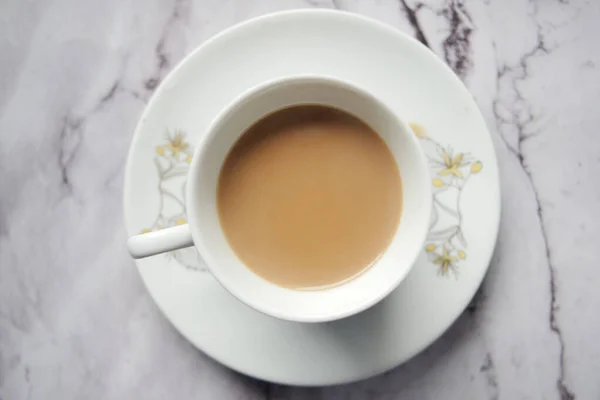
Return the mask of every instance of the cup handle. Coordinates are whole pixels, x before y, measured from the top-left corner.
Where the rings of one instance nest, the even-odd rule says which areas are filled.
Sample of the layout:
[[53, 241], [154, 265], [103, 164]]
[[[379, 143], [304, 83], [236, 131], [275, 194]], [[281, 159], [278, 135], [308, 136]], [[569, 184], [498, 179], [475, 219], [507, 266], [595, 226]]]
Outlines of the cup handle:
[[193, 240], [190, 228], [188, 224], [182, 225], [147, 233], [137, 235], [129, 238], [127, 243], [128, 251], [133, 258], [138, 259], [147, 257], [162, 253], [176, 250], [187, 247], [193, 246]]

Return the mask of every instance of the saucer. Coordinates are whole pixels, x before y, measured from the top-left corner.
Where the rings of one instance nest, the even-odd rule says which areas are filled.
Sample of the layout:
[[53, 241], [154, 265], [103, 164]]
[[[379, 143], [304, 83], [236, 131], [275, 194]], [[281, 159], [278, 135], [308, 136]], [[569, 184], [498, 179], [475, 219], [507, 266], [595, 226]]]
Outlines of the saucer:
[[125, 218], [129, 236], [186, 223], [186, 176], [194, 145], [217, 114], [240, 93], [264, 81], [287, 76], [312, 73], [334, 77], [362, 87], [382, 100], [403, 119], [410, 122], [430, 162], [433, 209], [429, 235], [419, 259], [401, 286], [380, 303], [358, 315], [331, 323], [307, 324], [283, 321], [261, 314], [235, 299], [209, 274], [194, 247], [136, 261], [141, 276], [153, 300], [181, 334], [202, 351], [232, 369], [263, 380], [292, 385], [327, 385], [353, 381], [381, 373], [406, 361], [437, 339], [463, 311], [485, 276], [497, 236], [500, 213], [500, 193], [497, 163], [489, 132], [471, 95], [449, 68], [419, 42], [379, 22], [349, 13], [318, 10], [300, 10], [271, 14], [242, 23], [215, 36], [185, 58], [156, 90], [138, 125], [128, 157], [125, 181]]

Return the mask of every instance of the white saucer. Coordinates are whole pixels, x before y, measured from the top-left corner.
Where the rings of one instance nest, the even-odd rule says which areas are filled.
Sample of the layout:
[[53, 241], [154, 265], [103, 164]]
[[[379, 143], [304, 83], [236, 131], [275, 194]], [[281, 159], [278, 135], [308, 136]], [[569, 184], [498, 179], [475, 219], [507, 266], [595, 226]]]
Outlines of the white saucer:
[[190, 54], [167, 78], [156, 91], [139, 124], [130, 150], [125, 182], [125, 215], [129, 235], [185, 222], [185, 177], [192, 148], [216, 114], [239, 93], [263, 81], [291, 74], [314, 73], [336, 77], [363, 87], [383, 100], [405, 120], [418, 124], [415, 129], [431, 161], [434, 208], [431, 231], [423, 253], [408, 277], [388, 298], [364, 313], [334, 323], [306, 324], [285, 322], [260, 314], [241, 303], [224, 290], [206, 270], [194, 248], [136, 261], [149, 292], [165, 315], [186, 338], [205, 353], [235, 370], [265, 380], [294, 385], [324, 385], [353, 381], [383, 372], [409, 359], [438, 338], [462, 312], [480, 284], [490, 261], [499, 226], [500, 202], [498, 168], [490, 137], [482, 117], [470, 94], [451, 70], [417, 41], [383, 24], [355, 15], [340, 12], [303, 10], [273, 14], [249, 21], [221, 33]]

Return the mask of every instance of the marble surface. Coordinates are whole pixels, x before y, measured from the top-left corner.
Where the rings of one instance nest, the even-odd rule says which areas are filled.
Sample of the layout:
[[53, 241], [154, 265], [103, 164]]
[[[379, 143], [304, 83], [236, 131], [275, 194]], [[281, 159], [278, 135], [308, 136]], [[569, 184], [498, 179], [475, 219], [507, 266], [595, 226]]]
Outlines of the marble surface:
[[[600, 271], [594, 255], [600, 232], [600, 146], [598, 106], [600, 102], [600, 2], [593, 0], [321, 0], [8, 0], [0, 3], [0, 313], [0, 400], [165, 398], [248, 399], [600, 399]], [[193, 348], [171, 327], [150, 299], [126, 251], [122, 209], [123, 171], [134, 127], [149, 97], [159, 82], [185, 54], [212, 35], [240, 21], [271, 11], [303, 7], [339, 8], [373, 17], [417, 37], [453, 68], [473, 93], [493, 134], [502, 176], [503, 212], [498, 244], [488, 276], [469, 308], [442, 338], [413, 360], [381, 376], [353, 384], [323, 388], [295, 388], [259, 382], [226, 369]]]

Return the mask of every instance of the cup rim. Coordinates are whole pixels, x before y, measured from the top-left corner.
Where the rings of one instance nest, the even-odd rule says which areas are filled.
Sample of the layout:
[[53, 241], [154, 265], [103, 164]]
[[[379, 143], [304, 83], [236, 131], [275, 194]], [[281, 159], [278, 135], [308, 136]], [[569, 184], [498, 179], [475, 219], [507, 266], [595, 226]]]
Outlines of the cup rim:
[[[188, 185], [186, 191], [186, 202], [189, 216], [188, 221], [194, 244], [200, 256], [213, 276], [219, 283], [225, 289], [238, 300], [263, 314], [283, 320], [294, 322], [311, 323], [327, 322], [342, 319], [364, 311], [382, 300], [395, 290], [408, 275], [416, 261], [427, 235], [428, 229], [423, 229], [418, 241], [418, 250], [411, 255], [410, 265], [393, 278], [393, 283], [384, 288], [375, 290], [376, 294], [371, 297], [366, 301], [354, 305], [343, 311], [319, 316], [303, 316], [286, 314], [263, 306], [236, 289], [232, 288], [227, 279], [223, 279], [210, 250], [198, 232], [202, 228], [195, 224], [196, 204], [193, 200], [198, 179], [193, 178], [200, 171], [199, 164], [209, 148], [206, 144], [211, 142], [228, 116], [242, 106], [246, 100], [272, 87], [288, 83], [319, 82], [337, 85], [348, 88], [367, 98], [394, 118], [394, 122], [405, 129], [409, 133], [413, 133], [409, 139], [418, 153], [420, 168], [429, 177], [425, 155], [409, 125], [382, 101], [378, 97], [356, 85], [340, 79], [329, 76], [310, 74], [303, 74], [276, 78], [262, 82], [242, 92], [220, 111], [209, 125], [194, 151], [188, 174]], [[430, 211], [432, 201], [431, 196], [424, 196], [425, 206]], [[376, 262], [370, 269], [378, 267]], [[430, 224], [428, 219], [424, 225]], [[358, 276], [352, 280], [362, 278]], [[281, 288], [287, 290], [294, 290], [286, 288]]]

